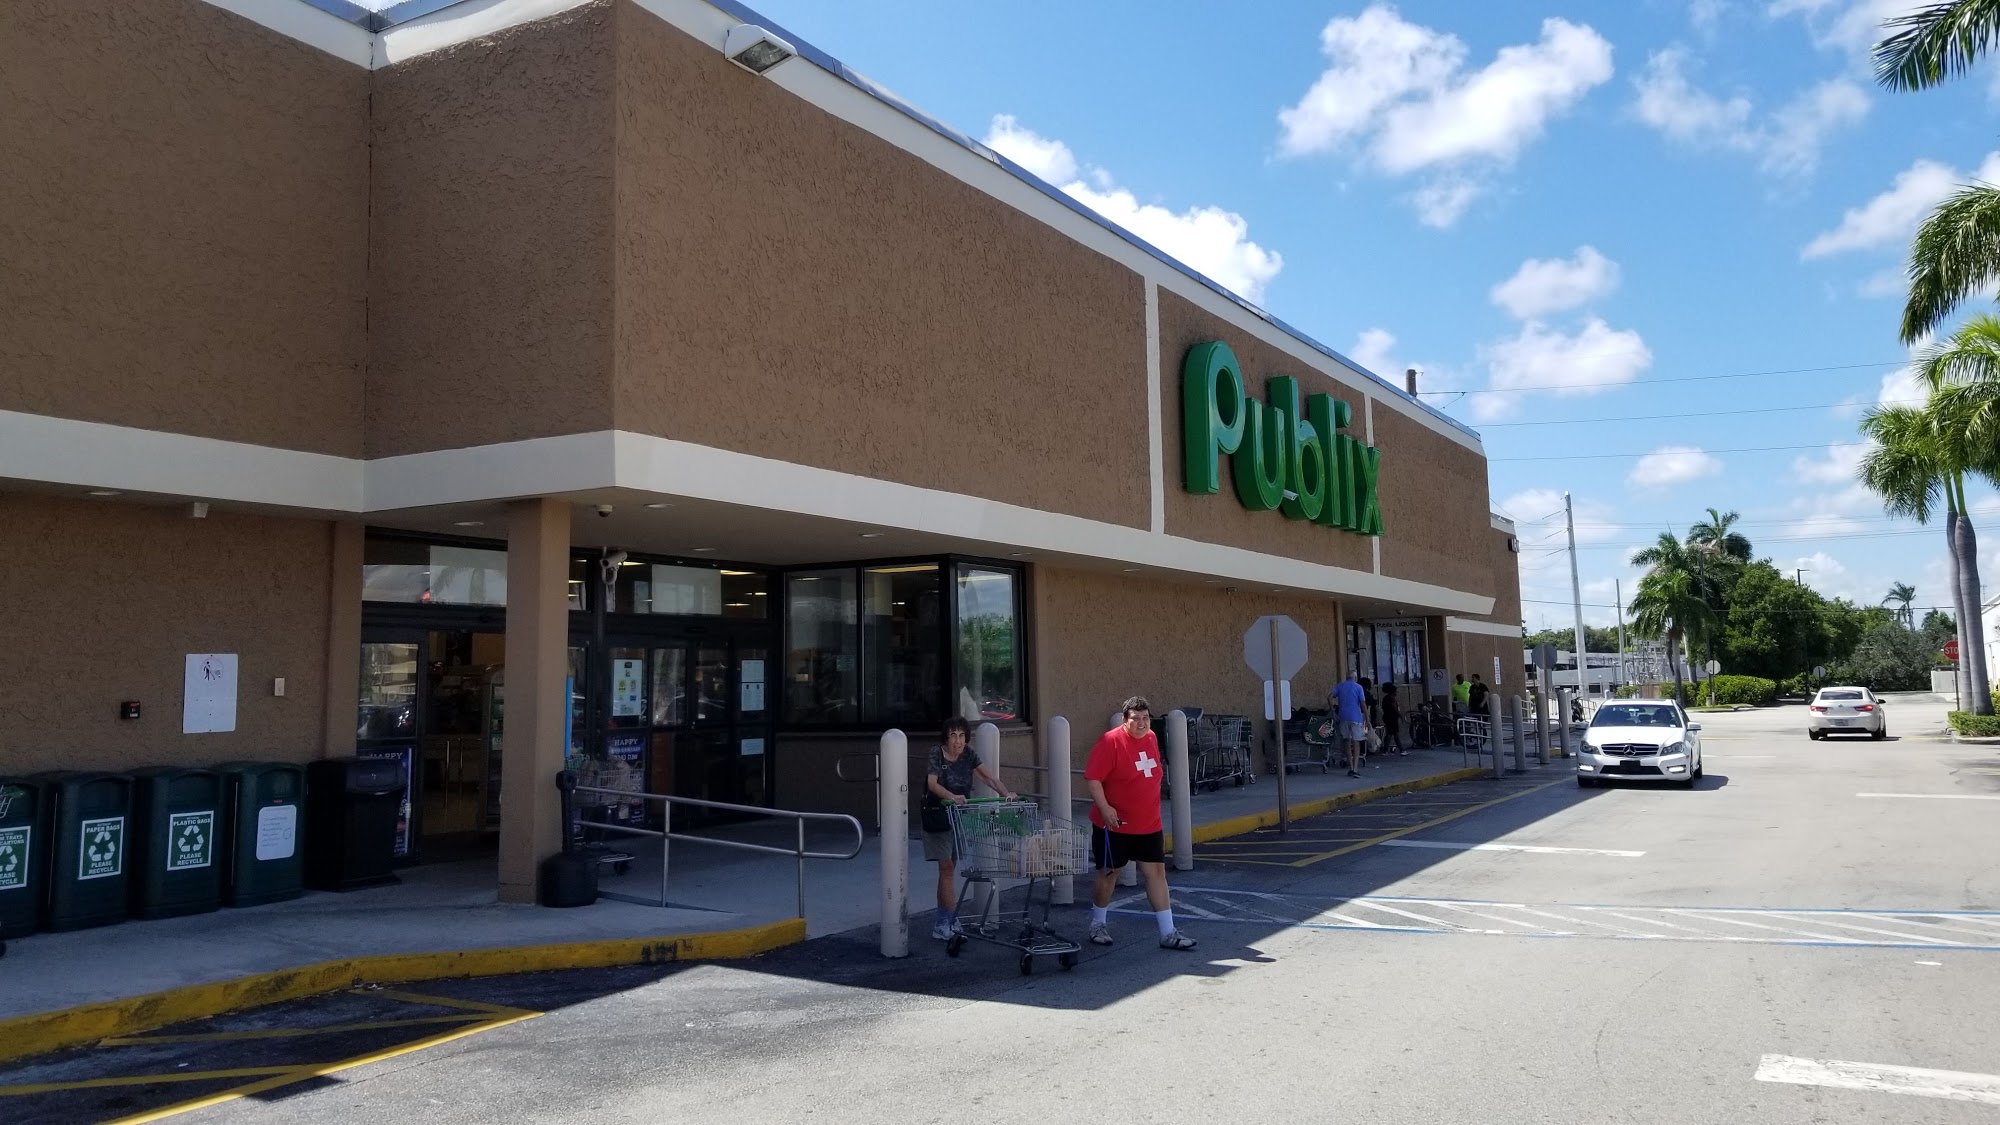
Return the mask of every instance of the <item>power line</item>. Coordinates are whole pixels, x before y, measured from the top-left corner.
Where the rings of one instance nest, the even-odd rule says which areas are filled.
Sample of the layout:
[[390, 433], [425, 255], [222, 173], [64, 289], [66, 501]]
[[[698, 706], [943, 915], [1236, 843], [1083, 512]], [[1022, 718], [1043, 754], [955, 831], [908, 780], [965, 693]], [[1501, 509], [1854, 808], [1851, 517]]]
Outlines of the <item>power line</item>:
[[[1822, 542], [1830, 540], [1872, 539], [1923, 534], [1937, 534], [1937, 528], [1915, 528], [1902, 530], [1882, 530], [1855, 532], [1834, 532], [1822, 535], [1768, 536], [1756, 540], [1756, 544], [1792, 542]], [[1637, 550], [1652, 546], [1653, 542], [1629, 544], [1603, 544], [1579, 545], [1577, 550]]]
[[1567, 390], [1594, 387], [1620, 387], [1722, 380], [1794, 374], [1851, 370], [1906, 365], [1909, 361], [1904, 359], [1868, 363], [1733, 373], [1717, 375], [1658, 378], [1643, 380], [1612, 381], [1492, 388], [1477, 391], [1447, 390], [1419, 392], [1420, 396], [1431, 395], [1462, 395], [1472, 393], [1485, 394]]
[[[1538, 420], [1496, 423], [1483, 423], [1481, 429], [1572, 424], [1601, 424], [1611, 422], [1672, 420], [1702, 418], [1721, 416], [1852, 408], [1862, 404], [1851, 402], [1728, 410], [1714, 410], [1680, 414], [1658, 414], [1568, 419]], [[1922, 399], [1879, 400], [1876, 405], [1916, 404], [1928, 401]]]
[[[1710, 454], [1835, 449], [1868, 446], [1869, 442], [1843, 442], [1803, 445], [1794, 445], [1705, 449], [1699, 451]], [[1489, 462], [1519, 462], [1635, 458], [1648, 456], [1657, 451], [1556, 455], [1489, 458]]]

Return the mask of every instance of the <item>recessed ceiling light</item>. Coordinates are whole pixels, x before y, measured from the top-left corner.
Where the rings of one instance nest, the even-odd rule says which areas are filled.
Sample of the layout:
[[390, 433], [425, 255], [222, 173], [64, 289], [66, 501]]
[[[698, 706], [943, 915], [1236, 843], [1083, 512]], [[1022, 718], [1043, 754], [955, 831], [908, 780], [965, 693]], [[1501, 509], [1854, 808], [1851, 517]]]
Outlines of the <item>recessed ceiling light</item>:
[[454, 526], [463, 528], [483, 526], [483, 521], [475, 520], [455, 521]]
[[695, 553], [711, 553], [717, 550], [717, 548], [711, 547], [699, 547], [691, 549]]
[[122, 494], [120, 490], [106, 489], [95, 489], [88, 492], [88, 496], [99, 498], [108, 498], [118, 496]]
[[1206, 584], [1221, 584], [1222, 580], [1213, 578], [1205, 580]]
[[1131, 567], [1126, 568], [1122, 568], [1122, 573], [1137, 573], [1142, 568]]
[[882, 538], [884, 533], [861, 533], [859, 538], [868, 539]]
[[656, 502], [645, 504], [645, 508], [656, 510], [670, 508], [674, 504], [667, 502]]
[[1012, 552], [1009, 557], [1018, 558], [1030, 557], [1031, 552], [1020, 551], [1022, 552]]

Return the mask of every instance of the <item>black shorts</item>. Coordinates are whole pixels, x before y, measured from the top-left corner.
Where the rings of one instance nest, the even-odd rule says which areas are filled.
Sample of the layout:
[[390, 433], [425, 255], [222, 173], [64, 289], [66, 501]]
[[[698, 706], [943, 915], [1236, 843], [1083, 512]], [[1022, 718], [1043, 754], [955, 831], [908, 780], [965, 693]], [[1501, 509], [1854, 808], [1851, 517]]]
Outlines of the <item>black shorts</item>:
[[1091, 837], [1091, 853], [1093, 866], [1101, 871], [1121, 869], [1129, 863], [1161, 863], [1165, 861], [1163, 831], [1141, 834], [1116, 832], [1100, 826], [1093, 826]]

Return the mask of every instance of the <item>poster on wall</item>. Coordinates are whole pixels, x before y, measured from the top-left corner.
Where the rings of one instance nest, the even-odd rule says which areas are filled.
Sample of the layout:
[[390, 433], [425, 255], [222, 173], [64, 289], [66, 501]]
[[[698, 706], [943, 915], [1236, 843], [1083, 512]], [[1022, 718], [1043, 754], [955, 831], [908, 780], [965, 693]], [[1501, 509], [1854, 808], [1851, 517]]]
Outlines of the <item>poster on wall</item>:
[[238, 659], [236, 653], [187, 654], [184, 678], [183, 734], [229, 732], [235, 730]]
[[614, 717], [636, 717], [644, 714], [644, 660], [612, 660], [612, 713]]
[[1502, 685], [1503, 681], [1502, 672], [1502, 660], [1497, 654], [1494, 658], [1493, 669], [1493, 684], [1496, 688]]
[[741, 701], [740, 710], [745, 713], [753, 713], [762, 712], [765, 708], [765, 683], [764, 660], [741, 660]]
[[398, 762], [404, 782], [398, 813], [393, 854], [400, 859], [409, 857], [411, 849], [411, 821], [413, 805], [412, 766], [415, 749], [414, 743], [406, 742], [357, 749], [356, 760], [385, 760]]

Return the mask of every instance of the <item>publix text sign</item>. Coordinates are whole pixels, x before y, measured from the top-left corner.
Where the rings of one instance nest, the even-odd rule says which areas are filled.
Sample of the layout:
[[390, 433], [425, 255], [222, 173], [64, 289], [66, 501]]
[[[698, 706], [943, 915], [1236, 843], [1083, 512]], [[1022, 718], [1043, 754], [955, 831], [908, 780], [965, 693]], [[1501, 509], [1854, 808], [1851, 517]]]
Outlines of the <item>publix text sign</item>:
[[1238, 361], [1228, 344], [1208, 341], [1191, 348], [1183, 365], [1184, 484], [1189, 493], [1212, 494], [1220, 492], [1222, 454], [1230, 455], [1235, 490], [1242, 506], [1255, 511], [1280, 510], [1286, 517], [1379, 537], [1383, 531], [1376, 486], [1380, 463], [1379, 450], [1344, 432], [1353, 419], [1350, 405], [1325, 394], [1310, 394], [1301, 401], [1297, 381], [1290, 377], [1271, 377], [1262, 403], [1248, 394]]

